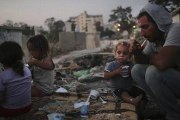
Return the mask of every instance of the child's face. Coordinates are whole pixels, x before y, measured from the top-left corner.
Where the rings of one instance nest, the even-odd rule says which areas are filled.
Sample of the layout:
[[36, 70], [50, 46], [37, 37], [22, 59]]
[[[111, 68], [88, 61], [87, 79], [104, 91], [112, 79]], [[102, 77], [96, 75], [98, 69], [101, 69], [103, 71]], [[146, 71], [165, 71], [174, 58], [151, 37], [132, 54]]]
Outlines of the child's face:
[[36, 59], [39, 59], [39, 55], [40, 56], [38, 51], [37, 50], [33, 50], [32, 44], [30, 43], [28, 43], [27, 46], [29, 52], [32, 57]]
[[117, 46], [117, 48], [115, 52], [115, 56], [117, 61], [119, 61], [117, 62], [122, 64], [127, 62], [130, 57], [129, 48], [126, 46], [119, 46], [121, 45]]

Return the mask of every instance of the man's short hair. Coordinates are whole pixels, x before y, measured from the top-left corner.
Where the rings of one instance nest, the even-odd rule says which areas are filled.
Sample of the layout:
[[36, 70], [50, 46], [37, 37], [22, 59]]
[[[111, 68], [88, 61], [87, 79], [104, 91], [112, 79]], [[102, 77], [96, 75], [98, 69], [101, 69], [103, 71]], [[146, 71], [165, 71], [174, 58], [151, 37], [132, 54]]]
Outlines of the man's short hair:
[[[147, 19], [152, 22], [157, 26], [157, 25], [153, 18], [145, 11], [143, 12], [141, 12], [138, 16], [137, 18], [139, 19], [143, 16], [147, 16]], [[159, 29], [158, 26], [157, 28]]]

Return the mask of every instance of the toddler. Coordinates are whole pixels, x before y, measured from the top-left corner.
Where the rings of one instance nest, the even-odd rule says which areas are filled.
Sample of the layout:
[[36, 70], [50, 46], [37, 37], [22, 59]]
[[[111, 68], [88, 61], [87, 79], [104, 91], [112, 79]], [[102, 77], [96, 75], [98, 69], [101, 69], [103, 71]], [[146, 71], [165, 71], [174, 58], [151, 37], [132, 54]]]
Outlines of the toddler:
[[32, 55], [33, 59], [28, 62], [29, 67], [30, 65], [32, 75], [33, 77], [33, 83], [31, 91], [31, 96], [34, 97], [41, 97], [49, 95], [51, 95], [53, 91], [54, 79], [54, 70], [55, 66], [52, 60], [48, 55], [49, 51], [48, 41], [46, 39], [43, 35], [37, 35], [35, 36], [30, 38], [27, 43], [27, 47], [29, 51], [30, 54]]
[[[129, 49], [129, 43], [124, 41], [120, 41], [116, 46], [115, 51], [115, 56], [116, 60], [109, 63], [105, 69], [105, 71], [104, 78], [107, 79], [105, 80], [110, 79], [110, 85], [113, 92], [113, 96], [114, 96], [120, 100], [122, 100], [125, 102], [130, 103], [136, 106], [140, 103], [143, 109], [142, 112], [145, 108], [145, 104], [147, 101], [147, 99], [144, 91], [141, 89], [135, 86], [132, 78], [130, 74], [130, 71], [133, 66], [133, 62], [129, 61], [131, 54], [130, 56]], [[122, 68], [124, 66], [129, 66], [129, 77], [123, 77], [122, 75], [124, 74]]]

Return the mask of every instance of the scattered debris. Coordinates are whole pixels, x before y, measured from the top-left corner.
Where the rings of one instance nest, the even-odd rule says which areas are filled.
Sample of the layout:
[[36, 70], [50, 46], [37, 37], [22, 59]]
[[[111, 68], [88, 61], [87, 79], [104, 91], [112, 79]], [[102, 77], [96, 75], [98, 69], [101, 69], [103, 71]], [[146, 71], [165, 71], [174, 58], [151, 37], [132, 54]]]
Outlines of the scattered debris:
[[64, 113], [65, 114], [75, 112], [79, 112], [79, 109], [76, 109], [75, 110], [74, 105], [72, 101], [60, 101], [62, 102], [49, 103], [43, 107], [45, 107], [45, 109], [44, 110], [49, 113]]
[[[55, 64], [55, 73], [56, 71], [54, 90], [54, 95], [48, 96], [41, 98], [32, 97], [32, 109], [29, 113], [19, 116], [12, 118], [8, 118], [6, 119], [15, 120], [49, 120], [53, 119], [59, 115], [58, 117], [64, 116], [62, 117], [65, 119], [81, 120], [80, 111], [80, 107], [76, 109], [74, 108], [74, 104], [84, 102], [88, 99], [89, 98], [89, 117], [87, 120], [137, 120], [137, 115], [135, 109], [133, 105], [121, 103], [119, 105], [116, 99], [112, 96], [110, 87], [109, 82], [104, 80], [104, 69], [106, 66], [106, 64], [114, 60], [114, 55], [111, 53], [93, 53], [89, 54], [83, 54], [75, 56], [67, 57], [65, 59], [61, 59], [58, 63]], [[91, 89], [97, 90], [101, 95], [102, 100], [108, 102], [105, 104], [103, 104], [100, 98], [94, 100], [88, 97]], [[160, 113], [158, 108], [157, 108], [156, 104], [151, 102], [153, 104], [147, 103], [152, 107], [148, 107], [153, 111], [156, 110], [156, 116], [161, 115], [165, 115]], [[67, 90], [67, 92], [55, 93], [59, 88], [63, 88]], [[113, 46], [110, 46], [100, 52], [112, 51]], [[147, 117], [150, 118], [154, 115], [146, 114]], [[147, 109], [145, 112], [150, 113]], [[120, 110], [123, 108], [124, 111]]]

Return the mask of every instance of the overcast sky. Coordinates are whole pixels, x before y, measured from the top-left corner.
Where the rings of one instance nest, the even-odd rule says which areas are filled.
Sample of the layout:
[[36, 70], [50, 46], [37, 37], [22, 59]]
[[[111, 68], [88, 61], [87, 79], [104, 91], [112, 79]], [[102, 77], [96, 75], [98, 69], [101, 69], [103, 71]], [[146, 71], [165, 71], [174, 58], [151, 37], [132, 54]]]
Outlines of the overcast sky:
[[0, 24], [2, 24], [6, 22], [6, 20], [11, 20], [14, 22], [12, 23], [19, 22], [23, 22], [29, 24], [27, 25], [39, 26], [43, 26], [44, 22], [47, 18], [54, 17], [56, 21], [61, 20], [65, 22], [71, 17], [77, 16], [84, 12], [85, 11], [90, 15], [103, 15], [104, 24], [107, 24], [109, 19], [109, 15], [112, 13], [111, 10], [116, 8], [121, 5], [124, 8], [128, 6], [132, 7], [132, 15], [135, 16], [137, 15], [142, 7], [148, 3], [148, 0], [0, 0]]

